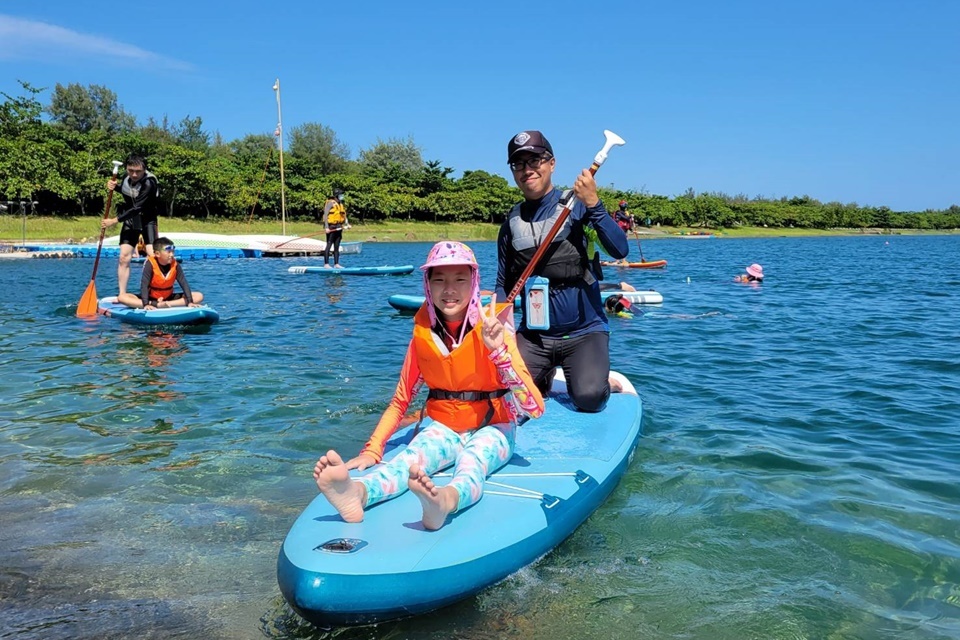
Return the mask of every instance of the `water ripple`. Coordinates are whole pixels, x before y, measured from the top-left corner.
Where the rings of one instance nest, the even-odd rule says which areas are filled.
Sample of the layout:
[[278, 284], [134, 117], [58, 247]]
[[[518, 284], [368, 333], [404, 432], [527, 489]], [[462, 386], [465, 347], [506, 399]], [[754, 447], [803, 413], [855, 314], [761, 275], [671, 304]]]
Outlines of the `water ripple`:
[[[890, 237], [784, 239], [650, 242], [644, 253], [669, 259], [668, 270], [625, 274], [637, 287], [661, 290], [666, 301], [632, 320], [612, 320], [612, 363], [634, 381], [645, 401], [644, 434], [634, 464], [607, 503], [555, 552], [482, 594], [427, 617], [325, 635], [302, 624], [281, 601], [275, 582], [276, 551], [288, 527], [316, 490], [309, 475], [316, 456], [331, 446], [352, 453], [361, 447], [393, 392], [411, 323], [384, 304], [388, 294], [420, 292], [418, 278], [315, 278], [286, 274], [286, 266], [306, 259], [198, 261], [186, 265], [190, 280], [221, 310], [222, 322], [206, 331], [145, 331], [105, 320], [79, 321], [72, 314], [91, 265], [84, 260], [0, 264], [14, 286], [0, 301], [0, 513], [0, 604], [7, 637], [115, 637], [560, 638], [939, 638], [960, 637], [960, 520], [955, 462], [960, 458], [960, 347], [955, 326], [960, 304], [954, 261], [960, 245], [958, 237]], [[366, 245], [356, 264], [420, 263], [428, 245]], [[771, 274], [760, 288], [732, 284], [730, 275], [756, 260]], [[477, 244], [486, 287], [492, 286], [495, 247]], [[909, 258], [916, 268], [907, 287], [888, 268]], [[97, 283], [104, 295], [111, 288], [109, 272]]]

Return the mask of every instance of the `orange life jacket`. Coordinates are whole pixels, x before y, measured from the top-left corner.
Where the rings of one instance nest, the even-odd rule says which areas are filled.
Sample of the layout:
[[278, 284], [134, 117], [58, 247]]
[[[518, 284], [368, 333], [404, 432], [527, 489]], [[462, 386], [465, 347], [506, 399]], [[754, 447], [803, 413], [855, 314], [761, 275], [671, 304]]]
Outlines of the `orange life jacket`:
[[[414, 318], [413, 343], [421, 375], [431, 392], [426, 404], [426, 412], [428, 416], [458, 432], [471, 431], [487, 424], [508, 422], [512, 419], [503, 398], [504, 390], [499, 381], [496, 367], [489, 357], [489, 351], [483, 343], [480, 324], [474, 327], [465, 335], [462, 343], [448, 354], [443, 354], [435, 341], [426, 307], [422, 306]], [[462, 399], [471, 396], [489, 396], [482, 399]]]
[[149, 298], [155, 300], [163, 299], [166, 300], [172, 295], [178, 269], [176, 258], [171, 263], [169, 272], [164, 276], [160, 268], [160, 266], [155, 256], [150, 256], [146, 259], [151, 263], [153, 272], [151, 281], [149, 287]]

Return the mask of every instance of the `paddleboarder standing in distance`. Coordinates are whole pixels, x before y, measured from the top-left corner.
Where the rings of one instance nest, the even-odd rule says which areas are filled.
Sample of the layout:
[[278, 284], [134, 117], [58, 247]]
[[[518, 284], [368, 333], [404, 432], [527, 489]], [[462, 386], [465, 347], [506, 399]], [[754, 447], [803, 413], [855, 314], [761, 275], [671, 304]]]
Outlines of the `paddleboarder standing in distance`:
[[324, 250], [324, 267], [330, 267], [328, 260], [331, 246], [333, 247], [334, 263], [334, 268], [341, 268], [339, 261], [340, 251], [343, 229], [350, 226], [347, 220], [346, 210], [343, 204], [343, 190], [335, 189], [333, 193], [327, 200], [324, 206], [323, 223], [326, 236], [326, 244]]

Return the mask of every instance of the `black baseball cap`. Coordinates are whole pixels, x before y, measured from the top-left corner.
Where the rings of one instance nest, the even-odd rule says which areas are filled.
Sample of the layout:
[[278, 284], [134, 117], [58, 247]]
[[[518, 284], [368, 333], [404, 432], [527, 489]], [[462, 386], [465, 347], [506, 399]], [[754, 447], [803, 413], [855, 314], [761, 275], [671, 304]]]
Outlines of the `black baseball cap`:
[[545, 138], [541, 132], [534, 130], [523, 131], [515, 135], [510, 141], [508, 145], [508, 163], [513, 161], [514, 157], [519, 153], [524, 152], [530, 152], [538, 154], [548, 153], [553, 157], [553, 151], [549, 141]]

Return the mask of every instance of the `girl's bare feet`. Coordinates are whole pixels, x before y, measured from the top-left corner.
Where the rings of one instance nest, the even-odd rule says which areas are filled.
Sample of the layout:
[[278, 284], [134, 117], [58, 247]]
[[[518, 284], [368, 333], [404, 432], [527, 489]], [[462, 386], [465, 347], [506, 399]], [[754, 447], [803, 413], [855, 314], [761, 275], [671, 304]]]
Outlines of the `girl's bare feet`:
[[437, 530], [443, 526], [448, 515], [454, 511], [459, 501], [459, 495], [453, 487], [437, 487], [429, 476], [417, 465], [411, 465], [408, 483], [409, 489], [419, 498], [423, 510], [422, 523], [427, 530]]
[[340, 455], [331, 449], [317, 461], [313, 472], [318, 488], [346, 522], [359, 522], [363, 520], [366, 497], [366, 491], [364, 486], [350, 478], [348, 469]]

